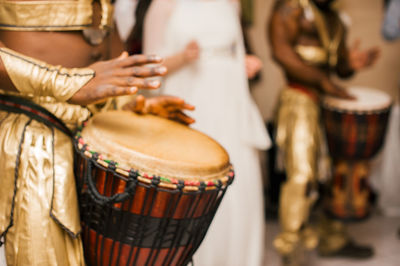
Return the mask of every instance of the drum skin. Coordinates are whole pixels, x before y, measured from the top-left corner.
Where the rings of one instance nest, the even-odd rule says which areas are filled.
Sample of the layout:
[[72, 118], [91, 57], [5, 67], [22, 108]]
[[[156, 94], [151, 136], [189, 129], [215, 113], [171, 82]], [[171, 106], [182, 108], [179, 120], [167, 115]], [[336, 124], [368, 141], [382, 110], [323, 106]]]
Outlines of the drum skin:
[[[110, 112], [94, 116], [83, 129], [76, 147], [75, 171], [79, 196], [85, 257], [88, 265], [186, 265], [203, 239], [228, 186], [233, 177], [228, 155], [223, 148], [210, 138], [185, 126], [163, 119], [150, 116], [143, 116], [122, 112]], [[130, 194], [122, 201], [101, 202], [107, 197], [125, 193], [129, 187]], [[162, 134], [158, 140], [151, 133], [147, 134], [151, 130]], [[119, 161], [98, 160], [103, 155], [110, 159]], [[175, 146], [181, 141], [185, 143], [184, 147]], [[88, 152], [88, 147], [101, 153]], [[128, 171], [118, 171], [120, 166]], [[175, 151], [168, 155], [168, 149]], [[206, 158], [196, 158], [200, 154]]]

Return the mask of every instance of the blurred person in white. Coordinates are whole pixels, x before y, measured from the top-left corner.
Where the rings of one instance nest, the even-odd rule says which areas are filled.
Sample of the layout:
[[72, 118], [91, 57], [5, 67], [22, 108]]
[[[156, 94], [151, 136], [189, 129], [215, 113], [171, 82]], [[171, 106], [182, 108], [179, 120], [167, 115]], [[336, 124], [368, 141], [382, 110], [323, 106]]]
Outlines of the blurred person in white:
[[232, 188], [228, 191], [204, 240], [193, 259], [195, 265], [216, 266], [261, 266], [264, 249], [264, 230], [262, 181], [258, 155], [258, 149], [267, 149], [270, 145], [270, 139], [265, 129], [263, 120], [249, 92], [248, 77], [254, 76], [261, 66], [260, 60], [251, 56], [246, 59], [239, 17], [240, 13], [240, 5], [238, 0], [153, 0], [145, 19], [144, 28], [144, 52], [157, 52], [165, 58], [164, 63], [169, 71], [164, 81], [162, 93], [177, 95], [197, 106], [192, 116], [196, 121], [193, 127], [205, 133], [223, 145], [228, 152], [235, 169], [236, 175]]
[[[381, 158], [371, 177], [375, 180], [380, 191], [380, 206], [382, 209], [384, 214], [390, 216], [400, 216], [400, 194], [399, 196], [400, 184], [399, 176], [400, 171], [400, 167], [398, 163], [400, 160], [400, 153], [399, 149], [400, 145], [400, 109], [399, 102], [392, 107], [389, 123], [388, 130], [386, 137], [385, 144], [383, 149]], [[400, 0], [385, 0], [385, 10], [384, 19], [382, 25], [382, 35], [385, 40], [394, 42], [400, 40]], [[398, 95], [400, 98], [400, 82], [399, 80], [398, 90], [399, 89]], [[397, 234], [400, 236], [400, 229]]]

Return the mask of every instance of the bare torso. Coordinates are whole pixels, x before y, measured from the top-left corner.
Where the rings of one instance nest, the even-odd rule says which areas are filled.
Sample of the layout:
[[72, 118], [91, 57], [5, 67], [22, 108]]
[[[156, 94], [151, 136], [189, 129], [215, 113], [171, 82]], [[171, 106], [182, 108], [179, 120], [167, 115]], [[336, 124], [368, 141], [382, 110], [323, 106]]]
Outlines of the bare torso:
[[[288, 82], [299, 84], [341, 97], [349, 97], [342, 89], [331, 81], [329, 77], [331, 72], [335, 72], [341, 77], [349, 77], [353, 72], [348, 63], [348, 52], [345, 45], [345, 29], [343, 32], [338, 45], [336, 66], [328, 66], [328, 62], [316, 64], [311, 64], [305, 61], [296, 51], [296, 46], [300, 45], [305, 46], [323, 47], [315, 21], [316, 18], [312, 19], [300, 6], [292, 1], [277, 1], [269, 25], [269, 35], [274, 59], [280, 64], [284, 71]], [[327, 24], [328, 34], [331, 37], [337, 34], [339, 19], [337, 12], [329, 9], [320, 10]]]
[[[123, 49], [123, 45], [117, 33], [113, 32], [106, 37], [100, 45], [94, 46], [90, 45], [84, 38], [82, 31], [61, 32], [19, 31], [8, 31], [0, 30], [0, 41], [7, 47], [28, 56], [41, 60], [54, 65], [62, 65], [66, 67], [85, 67], [99, 60], [105, 60], [119, 55]], [[94, 7], [94, 20], [93, 24], [97, 26], [100, 16], [100, 6], [96, 3]]]

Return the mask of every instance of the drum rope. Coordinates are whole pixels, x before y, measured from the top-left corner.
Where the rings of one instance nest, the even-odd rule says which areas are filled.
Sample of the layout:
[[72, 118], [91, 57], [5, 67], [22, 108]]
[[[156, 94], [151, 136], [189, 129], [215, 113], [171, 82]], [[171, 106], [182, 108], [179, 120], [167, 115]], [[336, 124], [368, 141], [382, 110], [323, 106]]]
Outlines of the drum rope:
[[[133, 171], [130, 172], [130, 178], [128, 178], [124, 192], [115, 194], [109, 197], [101, 195], [98, 191], [94, 182], [91, 176], [93, 164], [98, 160], [98, 153], [94, 153], [92, 158], [88, 160], [88, 170], [86, 171], [85, 182], [88, 186], [88, 190], [94, 201], [98, 204], [102, 206], [106, 204], [113, 203], [119, 203], [124, 201], [133, 195], [136, 187], [137, 177], [138, 176], [137, 172]], [[115, 173], [116, 167], [115, 162], [111, 161], [108, 166], [107, 171]], [[81, 150], [82, 153], [85, 150]]]

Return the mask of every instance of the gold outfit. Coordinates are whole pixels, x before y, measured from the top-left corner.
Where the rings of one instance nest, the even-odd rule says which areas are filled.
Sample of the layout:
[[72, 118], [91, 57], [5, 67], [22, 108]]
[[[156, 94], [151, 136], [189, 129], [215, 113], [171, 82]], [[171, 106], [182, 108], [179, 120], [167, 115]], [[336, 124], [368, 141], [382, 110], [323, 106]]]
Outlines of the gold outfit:
[[[4, 241], [7, 265], [58, 265], [65, 266], [85, 265], [80, 234], [81, 230], [73, 169], [73, 147], [69, 137], [57, 129], [48, 126], [23, 114], [0, 110], [0, 170], [2, 174], [0, 181], [0, 241]], [[17, 53], [7, 48], [0, 48], [0, 55], [9, 76], [19, 93], [4, 92], [0, 90], [0, 94], [12, 94], [29, 100], [43, 107], [62, 121], [69, 129], [73, 130], [91, 115], [88, 109], [77, 105], [72, 105], [65, 102], [94, 76], [94, 71], [86, 68], [76, 69], [67, 69], [60, 66], [53, 66]], [[0, 30], [43, 31], [86, 30], [92, 27], [92, 0], [64, 1], [0, 1]], [[109, 0], [101, 0], [102, 17], [99, 29], [103, 30], [111, 25], [112, 6]]]
[[[0, 0], [0, 29], [14, 31], [56, 31], [79, 30], [83, 30], [92, 26], [93, 9], [92, 0], [64, 1], [14, 1]], [[113, 8], [111, 4], [108, 0], [101, 0], [102, 16], [100, 27], [101, 29], [110, 28], [113, 22], [112, 17]]]
[[[3, 233], [13, 220], [12, 225], [5, 236], [6, 259], [8, 265], [84, 265], [82, 246], [79, 234], [80, 230], [79, 215], [72, 164], [73, 160], [73, 149], [71, 141], [65, 134], [56, 129], [52, 129], [24, 115], [0, 111], [0, 158], [0, 167], [2, 174], [0, 181], [0, 232]], [[79, 106], [56, 102], [52, 97], [31, 97], [33, 101], [41, 105], [61, 119], [71, 129], [90, 116], [88, 110]], [[18, 167], [16, 162], [20, 143], [21, 147]], [[19, 169], [16, 177], [14, 169]], [[11, 218], [11, 209], [14, 213]]]
[[276, 248], [284, 255], [290, 254], [302, 246], [308, 249], [314, 248], [317, 243], [317, 239], [316, 234], [309, 229], [300, 232], [303, 225], [307, 222], [310, 209], [316, 198], [308, 191], [316, 182], [316, 161], [319, 142], [319, 106], [312, 98], [303, 92], [293, 88], [288, 88], [282, 92], [279, 103], [278, 118], [278, 124], [276, 140], [278, 145], [284, 153], [285, 163], [288, 180], [281, 188], [280, 205], [279, 212], [282, 232], [276, 239], [274, 243]]
[[0, 48], [0, 56], [6, 69], [8, 74], [14, 85], [22, 95], [51, 96], [61, 102], [67, 101], [69, 99], [82, 87], [94, 77], [94, 70], [87, 68], [79, 68], [69, 69], [58, 66], [53, 66], [26, 56], [20, 54], [6, 48]]
[[[285, 257], [297, 260], [304, 249], [314, 249], [319, 242], [319, 247], [325, 253], [342, 247], [347, 241], [343, 228], [325, 221], [317, 231], [307, 226], [310, 210], [317, 197], [317, 193], [314, 189], [317, 183], [317, 163], [321, 136], [320, 123], [320, 110], [318, 96], [312, 88], [296, 85], [290, 86], [281, 93], [277, 119], [277, 131], [276, 140], [279, 148], [283, 151], [287, 176], [287, 181], [282, 185], [281, 190], [279, 208], [279, 218], [282, 231], [275, 240], [274, 244], [278, 251]], [[301, 59], [308, 65], [336, 67], [337, 61], [337, 52], [343, 33], [342, 25], [337, 25], [335, 34], [330, 39], [327, 24], [323, 16], [310, 0], [295, 0], [303, 10], [308, 9], [314, 14], [314, 21], [322, 43], [321, 47], [314, 46], [296, 45], [294, 49]]]

